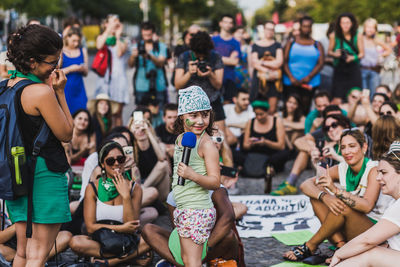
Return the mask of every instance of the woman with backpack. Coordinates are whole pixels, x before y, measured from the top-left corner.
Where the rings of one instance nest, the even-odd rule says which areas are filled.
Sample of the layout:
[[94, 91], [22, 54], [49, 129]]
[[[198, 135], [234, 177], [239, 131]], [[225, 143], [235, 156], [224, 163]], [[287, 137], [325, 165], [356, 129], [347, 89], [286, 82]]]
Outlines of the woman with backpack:
[[28, 201], [26, 196], [22, 196], [10, 201], [6, 201], [9, 214], [12, 221], [15, 225], [17, 238], [17, 252], [12, 266], [43, 266], [54, 243], [62, 223], [67, 222], [71, 220], [68, 197], [67, 180], [65, 173], [69, 168], [66, 156], [61, 142], [68, 142], [72, 139], [73, 121], [66, 102], [64, 90], [66, 79], [64, 72], [57, 68], [63, 44], [62, 38], [54, 31], [46, 26], [36, 25], [31, 25], [18, 29], [10, 38], [10, 42], [8, 46], [8, 58], [16, 68], [12, 73], [7, 85], [7, 91], [21, 81], [27, 79], [36, 82], [18, 91], [16, 98], [17, 121], [25, 146], [25, 154], [28, 158], [32, 153], [33, 141], [43, 123], [47, 124], [50, 129], [50, 133], [37, 158], [33, 181], [32, 238], [26, 239]]
[[356, 19], [352, 13], [343, 13], [338, 16], [335, 24], [336, 26], [335, 32], [329, 36], [329, 42], [328, 55], [334, 57], [334, 70], [332, 90], [334, 99], [331, 103], [339, 105], [345, 98], [349, 90], [354, 87], [362, 88], [362, 83], [360, 65], [360, 60], [364, 55], [364, 47], [361, 38], [358, 38], [358, 24]]
[[284, 50], [284, 71], [285, 73], [283, 77], [284, 91], [284, 97], [285, 101], [293, 94], [297, 94], [301, 96], [301, 100], [300, 104], [304, 115], [308, 114], [314, 93], [317, 90], [321, 83], [320, 72], [324, 64], [324, 52], [321, 43], [314, 40], [311, 36], [312, 30], [313, 20], [310, 16], [305, 16], [300, 19], [300, 33], [294, 40], [287, 43]]

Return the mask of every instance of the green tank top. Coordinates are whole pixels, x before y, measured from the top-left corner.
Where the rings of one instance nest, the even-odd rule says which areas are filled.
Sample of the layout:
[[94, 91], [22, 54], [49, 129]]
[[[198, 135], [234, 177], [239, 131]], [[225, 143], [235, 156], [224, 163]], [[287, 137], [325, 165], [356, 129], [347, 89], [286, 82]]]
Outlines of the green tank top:
[[[359, 63], [358, 54], [358, 50], [356, 52], [353, 48], [358, 49], [357, 42], [358, 34], [358, 32], [350, 41], [352, 45], [348, 44], [350, 43], [346, 41], [339, 38], [335, 36], [335, 44], [334, 51], [341, 49], [342, 49], [346, 50], [349, 54], [356, 57], [356, 59], [357, 60], [353, 61]], [[339, 60], [340, 59], [336, 58], [334, 60], [334, 64], [336, 67], [339, 63]]]
[[[174, 158], [174, 164], [172, 182], [172, 189], [175, 201], [178, 209], [205, 209], [212, 208], [213, 206], [210, 195], [209, 194], [209, 190], [205, 189], [196, 183], [190, 180], [186, 179], [184, 186], [177, 185], [178, 178], [177, 171], [177, 167], [182, 158], [183, 148], [180, 144], [182, 137], [182, 133], [177, 139], [175, 143]], [[191, 151], [189, 163], [189, 166], [192, 167], [195, 172], [202, 175], [207, 175], [207, 172], [204, 160], [198, 153], [198, 146], [204, 133], [204, 131], [198, 139], [197, 137], [196, 146]]]

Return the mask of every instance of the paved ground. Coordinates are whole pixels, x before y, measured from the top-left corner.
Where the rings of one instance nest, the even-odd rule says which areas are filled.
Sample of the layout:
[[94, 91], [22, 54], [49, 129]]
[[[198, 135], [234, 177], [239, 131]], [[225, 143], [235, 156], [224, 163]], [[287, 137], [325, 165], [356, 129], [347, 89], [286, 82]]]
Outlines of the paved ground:
[[[244, 238], [243, 240], [245, 251], [245, 259], [247, 266], [252, 267], [270, 266], [278, 263], [282, 261], [281, 254], [290, 248], [272, 238]], [[253, 179], [241, 177], [238, 183], [241, 195], [258, 194], [263, 194], [264, 183], [264, 179]], [[88, 99], [93, 98], [97, 76], [92, 71], [85, 79], [86, 90], [88, 94]], [[273, 180], [273, 188], [275, 188], [288, 176], [292, 162], [288, 162], [285, 167], [285, 171], [276, 175]], [[170, 224], [168, 218], [164, 215], [157, 219], [156, 224], [157, 224], [163, 227], [170, 228]], [[134, 107], [132, 102], [124, 108], [124, 121], [126, 123]], [[312, 176], [313, 172], [310, 170], [306, 170], [301, 177], [300, 182], [307, 178]], [[128, 80], [132, 81], [133, 70], [128, 70]], [[156, 255], [153, 261], [153, 266], [160, 258]], [[130, 84], [129, 91], [133, 92], [132, 85]], [[130, 94], [133, 101], [132, 93], [131, 94]], [[68, 256], [72, 256], [69, 252]]]

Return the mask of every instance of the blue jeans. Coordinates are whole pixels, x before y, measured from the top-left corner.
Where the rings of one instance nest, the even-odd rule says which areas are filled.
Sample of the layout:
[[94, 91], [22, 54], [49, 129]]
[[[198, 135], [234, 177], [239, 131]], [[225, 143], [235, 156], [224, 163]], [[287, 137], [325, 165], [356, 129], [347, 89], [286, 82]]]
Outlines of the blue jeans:
[[362, 68], [362, 83], [363, 89], [365, 88], [370, 89], [370, 95], [372, 96], [375, 92], [376, 87], [380, 84], [380, 78], [379, 73], [378, 73], [375, 71], [367, 69]]

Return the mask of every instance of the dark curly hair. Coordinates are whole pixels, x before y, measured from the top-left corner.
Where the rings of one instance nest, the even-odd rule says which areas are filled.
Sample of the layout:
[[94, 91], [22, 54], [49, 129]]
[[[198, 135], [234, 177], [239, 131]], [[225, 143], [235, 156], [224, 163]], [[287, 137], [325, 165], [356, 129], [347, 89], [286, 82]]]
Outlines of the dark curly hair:
[[209, 55], [210, 51], [215, 48], [212, 40], [208, 33], [204, 31], [200, 31], [197, 33], [191, 38], [190, 43], [190, 48], [194, 53], [204, 55]]
[[335, 28], [335, 36], [339, 38], [340, 39], [344, 39], [344, 37], [342, 29], [340, 25], [340, 22], [343, 17], [346, 17], [350, 19], [352, 23], [352, 25], [350, 29], [351, 38], [353, 38], [356, 36], [358, 28], [358, 24], [357, 20], [353, 14], [349, 12], [346, 12], [339, 15], [335, 23], [336, 27]]
[[38, 61], [43, 61], [47, 56], [56, 54], [57, 52], [61, 51], [63, 44], [62, 38], [53, 30], [47, 26], [39, 25], [28, 25], [20, 28], [10, 36], [8, 44], [7, 56], [9, 61], [14, 65], [16, 69], [24, 74], [30, 73], [31, 69], [30, 64], [32, 63], [31, 59]]
[[[217, 130], [212, 126], [214, 125], [215, 117], [213, 110], [208, 111], [208, 110], [206, 111], [199, 111], [203, 114], [201, 115], [204, 115], [204, 113], [210, 112], [210, 118], [208, 127], [205, 130], [209, 136], [213, 136], [213, 131]], [[174, 124], [174, 134], [178, 135], [186, 131], [184, 129], [183, 115], [179, 115]]]

